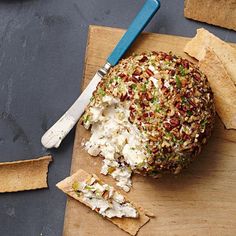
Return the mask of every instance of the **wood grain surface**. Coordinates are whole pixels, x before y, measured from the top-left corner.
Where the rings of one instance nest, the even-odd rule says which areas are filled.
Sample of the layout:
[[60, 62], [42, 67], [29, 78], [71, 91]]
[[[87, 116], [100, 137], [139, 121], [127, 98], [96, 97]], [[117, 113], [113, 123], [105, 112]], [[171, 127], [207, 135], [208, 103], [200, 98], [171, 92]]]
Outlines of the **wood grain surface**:
[[[135, 175], [133, 178], [133, 187], [128, 195], [131, 200], [139, 204], [157, 216], [141, 229], [138, 235], [143, 236], [182, 235], [236, 235], [236, 131], [232, 130], [226, 130], [217, 116], [214, 132], [209, 142], [199, 157], [189, 168], [179, 175], [175, 176], [165, 176], [159, 179], [154, 179]], [[122, 236], [127, 234], [108, 221], [95, 213], [72, 198], [68, 197], [65, 216], [64, 231], [64, 236]], [[95, 26], [91, 26], [89, 30], [87, 49], [85, 61], [84, 79], [83, 88], [87, 85], [98, 68], [103, 65], [107, 57], [123, 34], [125, 30]], [[189, 40], [188, 38], [166, 35], [143, 33], [137, 40], [128, 53], [155, 50], [172, 51], [179, 55], [189, 58], [183, 51], [184, 46]], [[115, 184], [112, 178], [101, 175], [100, 170], [103, 160], [99, 157], [90, 157], [81, 146], [81, 142], [89, 137], [89, 132], [84, 129], [80, 124], [77, 124], [72, 161], [71, 174], [81, 168], [91, 173], [95, 173], [103, 180], [111, 184]]]

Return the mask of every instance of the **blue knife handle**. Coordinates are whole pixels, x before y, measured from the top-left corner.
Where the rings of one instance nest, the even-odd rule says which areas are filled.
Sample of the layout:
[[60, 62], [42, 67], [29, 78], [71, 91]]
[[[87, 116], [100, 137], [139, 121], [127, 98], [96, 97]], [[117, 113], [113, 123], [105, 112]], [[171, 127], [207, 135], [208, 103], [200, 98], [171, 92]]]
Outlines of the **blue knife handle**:
[[160, 7], [160, 1], [158, 0], [147, 0], [142, 8], [138, 14], [129, 27], [127, 31], [123, 36], [113, 51], [110, 55], [107, 60], [112, 66], [115, 66], [119, 61], [137, 37], [143, 30], [150, 21]]

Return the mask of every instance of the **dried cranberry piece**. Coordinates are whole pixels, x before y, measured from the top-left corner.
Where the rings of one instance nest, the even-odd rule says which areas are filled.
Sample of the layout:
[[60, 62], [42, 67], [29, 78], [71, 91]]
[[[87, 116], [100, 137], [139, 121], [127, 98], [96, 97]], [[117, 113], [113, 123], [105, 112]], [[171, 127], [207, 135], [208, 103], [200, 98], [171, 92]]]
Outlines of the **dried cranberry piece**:
[[182, 110], [179, 110], [179, 113], [183, 116], [187, 115], [186, 114], [186, 112]]
[[140, 62], [144, 62], [148, 60], [149, 59], [145, 56], [143, 56], [143, 58], [138, 61]]
[[172, 128], [171, 124], [168, 123], [164, 123], [164, 126], [167, 131], [170, 131]]
[[133, 73], [132, 75], [140, 75], [142, 73], [142, 69], [138, 67], [137, 67]]
[[179, 102], [174, 106], [178, 109], [182, 109], [182, 106], [180, 102]]
[[149, 76], [153, 76], [155, 74], [149, 69], [147, 69], [146, 72]]
[[185, 112], [189, 109], [185, 106], [182, 106], [182, 110]]
[[183, 136], [182, 136], [185, 141], [190, 139], [190, 136], [183, 132]]
[[166, 95], [168, 94], [170, 90], [164, 86], [163, 86], [161, 90], [162, 90], [163, 94]]
[[172, 76], [174, 76], [176, 72], [174, 71], [176, 70], [169, 70], [169, 74]]
[[136, 77], [132, 75], [132, 81], [136, 83], [140, 81], [136, 78]]
[[120, 98], [121, 102], [125, 101], [127, 98], [128, 96], [127, 92], [126, 94], [122, 94]]
[[162, 149], [164, 154], [166, 154], [170, 152], [169, 148], [165, 147], [162, 148], [164, 149]]
[[169, 62], [170, 61], [174, 58], [172, 56], [167, 54], [165, 57], [165, 60], [166, 58]]
[[196, 108], [196, 104], [190, 99], [188, 99], [188, 102], [195, 108]]
[[187, 60], [183, 60], [182, 64], [184, 68], [190, 69], [189, 68], [189, 62]]
[[122, 73], [118, 75], [120, 76], [119, 77], [123, 78], [127, 76], [128, 75], [126, 75]]
[[178, 118], [174, 117], [170, 119], [170, 123], [172, 127], [175, 127], [179, 125], [179, 123], [180, 123]]
[[155, 154], [159, 151], [158, 147], [154, 147], [156, 148], [152, 149], [153, 154]]
[[194, 77], [195, 80], [200, 81], [201, 79], [200, 75], [198, 73], [194, 73], [193, 77]]

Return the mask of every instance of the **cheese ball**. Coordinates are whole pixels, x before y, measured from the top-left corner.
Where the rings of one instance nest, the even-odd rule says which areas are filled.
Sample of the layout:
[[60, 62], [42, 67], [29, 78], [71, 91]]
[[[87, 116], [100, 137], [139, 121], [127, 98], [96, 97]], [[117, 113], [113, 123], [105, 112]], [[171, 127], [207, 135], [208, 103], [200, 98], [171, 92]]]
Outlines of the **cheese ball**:
[[107, 168], [105, 172], [110, 174], [118, 168], [117, 165], [122, 168], [126, 165], [131, 171], [147, 175], [155, 176], [162, 172], [178, 173], [192, 162], [200, 152], [203, 146], [207, 141], [211, 134], [214, 122], [215, 113], [215, 109], [212, 91], [205, 75], [200, 71], [198, 67], [186, 59], [176, 56], [171, 53], [159, 52], [150, 52], [134, 55], [122, 60], [114, 67], [110, 71], [100, 82], [82, 118], [82, 122], [86, 129], [92, 126], [93, 140], [87, 145], [87, 149], [92, 156], [100, 155], [108, 159], [114, 159], [117, 164], [107, 161]]

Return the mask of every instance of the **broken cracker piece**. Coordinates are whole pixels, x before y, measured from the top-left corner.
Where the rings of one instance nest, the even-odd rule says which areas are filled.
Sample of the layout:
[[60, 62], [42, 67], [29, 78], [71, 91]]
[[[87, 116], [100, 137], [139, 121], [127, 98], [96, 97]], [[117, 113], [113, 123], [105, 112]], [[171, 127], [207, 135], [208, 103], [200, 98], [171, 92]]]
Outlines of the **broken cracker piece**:
[[8, 162], [0, 163], [0, 177], [1, 181], [0, 186], [0, 193], [9, 192], [13, 192], [29, 190], [37, 189], [46, 188], [48, 187], [47, 182], [48, 164], [52, 161], [52, 156], [45, 156], [37, 159]]
[[206, 0], [185, 0], [184, 12], [184, 16], [191, 19], [211, 24], [216, 25], [230, 29], [236, 30], [236, 1], [234, 0]]
[[[83, 191], [76, 191], [75, 188], [78, 189], [77, 188], [81, 190], [81, 185], [83, 185], [94, 179], [99, 183], [103, 185], [107, 185], [105, 183], [100, 180], [97, 176], [89, 174], [83, 170], [79, 169], [76, 173], [69, 177], [63, 180], [56, 185], [57, 187], [70, 196], [84, 204], [92, 209], [93, 208], [91, 204], [87, 201]], [[123, 217], [123, 218], [114, 217], [110, 218], [105, 215], [104, 216], [104, 217], [123, 230], [132, 235], [136, 235], [140, 228], [147, 223], [150, 219], [147, 215], [145, 211], [141, 208], [137, 206], [119, 193], [119, 192], [115, 190], [113, 191], [117, 193], [125, 199], [125, 202], [129, 203], [133, 206], [134, 206], [138, 213], [138, 218]], [[95, 211], [98, 212], [101, 210], [96, 208]], [[114, 189], [113, 187], [109, 186], [109, 187]], [[90, 190], [91, 186], [89, 186]], [[84, 188], [83, 186], [82, 189]]]
[[199, 66], [203, 73], [205, 73], [211, 86], [215, 98], [216, 110], [222, 121], [227, 129], [236, 129], [236, 88], [230, 78], [228, 74], [220, 60], [214, 52], [213, 50], [207, 50], [204, 58], [199, 62]]
[[223, 65], [228, 73], [231, 80], [236, 84], [236, 49], [230, 46], [229, 44], [218, 38], [214, 35], [206, 30], [202, 28], [197, 30], [197, 34], [196, 35], [191, 41], [187, 43], [184, 49], [184, 52], [200, 61], [200, 60], [204, 59], [207, 50], [210, 49], [214, 51], [218, 58], [222, 61]]

